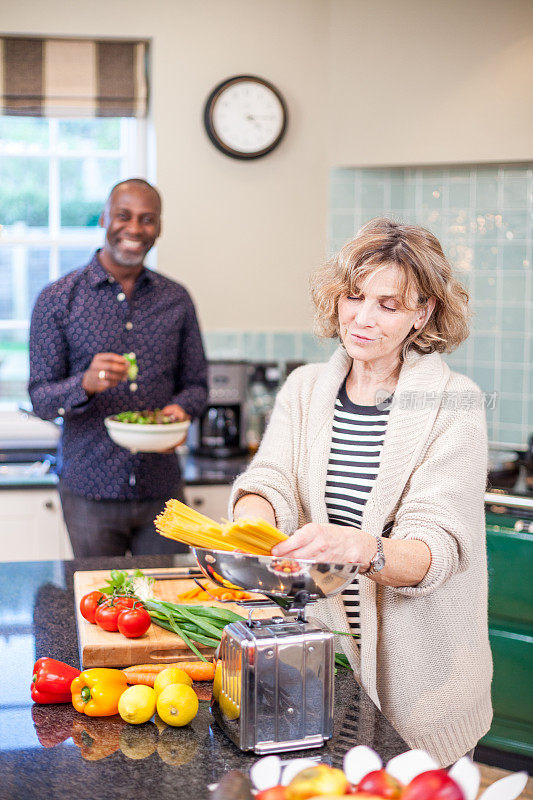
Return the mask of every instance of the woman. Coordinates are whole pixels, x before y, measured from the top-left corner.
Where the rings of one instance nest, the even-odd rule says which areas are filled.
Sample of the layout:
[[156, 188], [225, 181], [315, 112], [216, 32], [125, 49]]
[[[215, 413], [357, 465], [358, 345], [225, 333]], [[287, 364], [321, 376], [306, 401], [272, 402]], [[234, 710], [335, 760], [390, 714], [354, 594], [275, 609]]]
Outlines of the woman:
[[362, 684], [411, 747], [427, 749], [444, 767], [471, 750], [489, 728], [492, 715], [490, 692], [492, 669], [487, 627], [487, 574], [485, 548], [484, 493], [486, 478], [487, 442], [483, 397], [473, 381], [450, 370], [439, 354], [453, 349], [467, 337], [467, 294], [455, 280], [438, 240], [427, 230], [379, 218], [371, 221], [314, 278], [312, 289], [321, 334], [340, 338], [341, 345], [327, 364], [309, 364], [294, 371], [280, 390], [268, 429], [250, 468], [235, 482], [232, 498], [235, 517], [261, 516], [292, 536], [272, 550], [274, 555], [328, 562], [358, 562], [361, 575], [344, 594], [319, 603], [312, 612], [333, 629], [360, 634], [360, 641], [341, 635], [339, 641]]

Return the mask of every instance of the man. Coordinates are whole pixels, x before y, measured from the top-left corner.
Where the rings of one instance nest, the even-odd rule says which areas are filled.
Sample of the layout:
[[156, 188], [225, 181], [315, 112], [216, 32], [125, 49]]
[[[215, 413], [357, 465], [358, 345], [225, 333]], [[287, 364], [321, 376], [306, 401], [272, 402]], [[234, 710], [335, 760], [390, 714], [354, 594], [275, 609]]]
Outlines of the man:
[[[117, 184], [111, 191], [99, 223], [106, 231], [104, 247], [97, 251], [88, 265], [72, 272], [43, 289], [36, 302], [30, 327], [30, 372], [29, 391], [35, 412], [43, 419], [64, 418], [60, 448], [60, 475], [59, 488], [64, 515], [75, 557], [114, 555], [180, 552], [183, 546], [157, 535], [152, 522], [168, 498], [182, 497], [182, 484], [178, 459], [173, 451], [166, 454], [133, 454], [111, 442], [104, 425], [104, 418], [122, 411], [160, 408], [178, 421], [201, 415], [207, 399], [207, 366], [194, 306], [186, 290], [181, 285], [144, 267], [143, 261], [161, 233], [161, 198], [156, 189], [142, 179], [130, 179]], [[124, 354], [135, 353], [139, 370], [137, 380], [128, 381], [128, 363]]]

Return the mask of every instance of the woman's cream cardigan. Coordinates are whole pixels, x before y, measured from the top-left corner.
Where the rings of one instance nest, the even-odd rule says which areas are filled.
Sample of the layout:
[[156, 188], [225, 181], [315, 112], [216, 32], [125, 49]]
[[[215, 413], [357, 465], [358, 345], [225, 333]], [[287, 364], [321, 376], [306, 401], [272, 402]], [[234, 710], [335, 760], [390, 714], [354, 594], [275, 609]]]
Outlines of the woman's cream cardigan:
[[[386, 522], [395, 519], [390, 539], [414, 539], [426, 542], [431, 551], [431, 565], [424, 579], [415, 587], [384, 587], [365, 577], [360, 578], [361, 650], [346, 636], [338, 636], [337, 649], [343, 648], [365, 689], [412, 748], [425, 748], [445, 767], [470, 750], [490, 728], [492, 713], [490, 694], [492, 667], [487, 625], [487, 577], [484, 512], [487, 452], [485, 415], [480, 390], [466, 377], [452, 372], [438, 354], [422, 355], [410, 352], [402, 367], [389, 420], [378, 475], [364, 509], [361, 529], [379, 536]], [[335, 398], [352, 362], [343, 348], [339, 348], [327, 364], [310, 364], [293, 371], [278, 394], [272, 417], [259, 449], [248, 470], [234, 483], [231, 504], [246, 493], [258, 493], [273, 505], [278, 526], [289, 534], [307, 522], [327, 523], [325, 489]], [[333, 630], [350, 630], [340, 597], [318, 602], [312, 611]]]

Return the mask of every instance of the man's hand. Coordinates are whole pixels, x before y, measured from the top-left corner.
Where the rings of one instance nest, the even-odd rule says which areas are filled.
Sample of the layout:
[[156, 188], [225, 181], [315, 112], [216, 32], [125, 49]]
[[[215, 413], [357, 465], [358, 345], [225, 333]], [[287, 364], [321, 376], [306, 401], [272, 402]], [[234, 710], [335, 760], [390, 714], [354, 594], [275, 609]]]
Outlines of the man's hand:
[[192, 418], [188, 415], [182, 407], [177, 404], [169, 404], [162, 409], [162, 413], [167, 416], [172, 417], [174, 421], [179, 422], [189, 420]]
[[99, 353], [94, 356], [88, 369], [84, 374], [82, 381], [82, 387], [89, 396], [99, 393], [116, 386], [127, 378], [129, 365], [127, 360], [123, 356], [113, 353]]
[[298, 530], [290, 537], [273, 548], [271, 554], [276, 557], [285, 556], [301, 559], [309, 559], [317, 562], [340, 563], [360, 563], [366, 570], [376, 551], [376, 542], [372, 536], [358, 529], [331, 524], [308, 523]]
[[[190, 420], [191, 418], [179, 404], [169, 404], [162, 409], [163, 414], [173, 418], [174, 422], [180, 422]], [[182, 445], [187, 440], [187, 431], [182, 439], [172, 448], [166, 451], [162, 451], [166, 454], [171, 454], [175, 452], [176, 448]]]

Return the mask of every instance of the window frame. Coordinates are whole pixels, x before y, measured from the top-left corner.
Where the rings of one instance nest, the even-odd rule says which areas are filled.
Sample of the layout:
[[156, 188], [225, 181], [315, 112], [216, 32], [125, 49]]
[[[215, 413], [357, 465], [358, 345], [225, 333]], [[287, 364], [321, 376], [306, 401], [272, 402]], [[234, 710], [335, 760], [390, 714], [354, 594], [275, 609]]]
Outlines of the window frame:
[[[16, 149], [0, 146], [0, 158], [46, 158], [48, 162], [49, 185], [48, 190], [48, 228], [34, 231], [27, 226], [22, 235], [19, 230], [11, 232], [7, 225], [0, 233], [0, 250], [14, 250], [15, 255], [12, 264], [12, 275], [14, 279], [17, 265], [17, 257], [27, 264], [25, 254], [29, 248], [43, 248], [49, 251], [49, 265], [46, 283], [56, 280], [60, 277], [60, 249], [66, 247], [82, 247], [94, 250], [101, 246], [103, 239], [103, 232], [98, 226], [72, 229], [60, 227], [61, 196], [60, 191], [60, 159], [65, 158], [103, 158], [120, 157], [119, 181], [132, 176], [145, 177], [148, 170], [148, 120], [143, 117], [122, 117], [120, 125], [120, 150], [96, 150], [84, 148], [68, 148], [61, 146], [59, 138], [59, 124], [67, 118], [48, 117], [48, 146], [36, 145], [29, 142]], [[29, 332], [31, 309], [28, 309], [28, 318], [0, 319], [0, 342], [4, 332]], [[0, 396], [0, 411], [15, 408], [18, 403], [15, 398]], [[26, 270], [25, 279], [30, 278]], [[73, 117], [73, 120], [86, 119]]]

